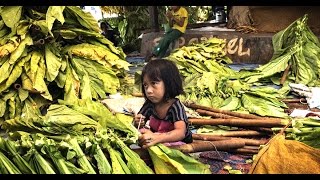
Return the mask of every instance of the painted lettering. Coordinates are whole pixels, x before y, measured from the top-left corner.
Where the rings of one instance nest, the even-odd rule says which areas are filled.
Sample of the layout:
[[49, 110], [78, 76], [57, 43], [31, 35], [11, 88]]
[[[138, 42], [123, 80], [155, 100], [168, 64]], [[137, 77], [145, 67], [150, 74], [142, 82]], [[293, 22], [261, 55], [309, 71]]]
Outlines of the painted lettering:
[[193, 43], [198, 43], [198, 41], [199, 43], [198, 38], [191, 38], [188, 43], [188, 45], [191, 45]]
[[203, 42], [208, 40], [207, 37], [201, 37], [200, 40], [200, 42]]
[[[250, 52], [251, 52], [250, 48], [248, 48], [245, 50], [244, 51], [243, 44], [243, 38], [239, 38], [237, 37], [229, 40], [225, 39], [224, 39], [227, 43], [226, 42], [226, 47], [225, 49], [226, 53], [231, 55], [235, 54], [239, 56], [250, 56]], [[212, 35], [208, 36], [203, 36], [199, 38], [195, 37], [196, 38], [192, 38], [188, 41], [188, 45], [190, 45], [193, 43], [197, 43], [206, 41], [209, 39], [215, 37]], [[170, 45], [170, 48], [174, 47], [174, 49], [177, 48], [184, 46], [186, 43], [186, 38], [184, 37], [180, 37], [175, 43]], [[153, 40], [153, 47], [157, 45], [161, 39], [163, 37], [158, 37]], [[218, 38], [220, 37], [214, 36]]]
[[178, 47], [175, 48], [181, 47], [185, 45], [185, 41], [186, 42], [184, 37], [180, 37], [179, 40], [179, 41]]
[[248, 48], [246, 52], [241, 51], [243, 50], [243, 38], [240, 38], [239, 40], [239, 44], [238, 55], [241, 56], [246, 55], [250, 56], [250, 48]]
[[227, 53], [230, 54], [235, 54], [237, 52], [238, 48], [238, 45], [237, 47], [236, 43], [238, 39], [239, 38], [234, 38], [230, 40], [227, 44]]
[[[237, 53], [238, 56], [243, 56], [245, 55], [250, 56], [250, 48], [246, 49], [248, 50], [244, 52], [243, 49], [243, 38], [234, 38], [230, 40], [227, 44], [227, 53], [229, 54], [233, 54]], [[237, 46], [238, 39], [239, 41], [238, 45]]]

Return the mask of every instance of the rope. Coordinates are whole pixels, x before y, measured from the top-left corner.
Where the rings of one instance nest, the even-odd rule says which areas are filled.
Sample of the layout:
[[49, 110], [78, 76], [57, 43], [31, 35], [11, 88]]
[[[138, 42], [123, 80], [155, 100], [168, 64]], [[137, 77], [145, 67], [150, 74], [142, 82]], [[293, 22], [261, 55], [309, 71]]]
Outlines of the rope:
[[221, 155], [214, 144], [210, 141], [206, 141], [204, 142], [209, 142], [209, 144], [213, 146], [215, 150], [215, 151], [219, 156], [223, 162], [237, 164], [249, 164], [247, 163], [237, 162], [230, 160], [225, 160]]

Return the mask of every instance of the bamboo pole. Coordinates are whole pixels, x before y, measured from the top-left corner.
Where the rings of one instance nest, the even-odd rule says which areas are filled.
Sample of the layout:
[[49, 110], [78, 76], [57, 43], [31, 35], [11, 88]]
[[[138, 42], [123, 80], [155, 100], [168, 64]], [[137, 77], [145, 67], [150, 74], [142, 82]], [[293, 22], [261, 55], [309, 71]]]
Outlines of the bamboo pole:
[[293, 98], [291, 99], [281, 99], [282, 102], [287, 103], [306, 103], [307, 102], [305, 98]]
[[179, 150], [184, 153], [190, 153], [208, 151], [214, 150], [219, 151], [224, 151], [232, 149], [240, 148], [245, 146], [244, 142], [243, 141], [231, 140], [223, 140], [219, 141], [207, 141], [199, 142], [199, 141], [187, 144], [181, 145], [170, 146], [170, 148], [176, 149]]
[[189, 118], [188, 120], [190, 124], [195, 125], [217, 125], [236, 126], [246, 126], [265, 127], [280, 127], [286, 125], [287, 123], [285, 119], [271, 118], [248, 119], [236, 118], [230, 119], [232, 118], [226, 119], [221, 118], [217, 119], [207, 119], [193, 118]]
[[289, 64], [284, 71], [284, 72], [280, 80], [280, 84], [283, 85], [286, 79], [290, 69], [291, 65], [292, 64]]
[[232, 139], [240, 141], [242, 141], [246, 144], [244, 145], [254, 146], [258, 146], [266, 144], [269, 140], [267, 139], [259, 139], [261, 140], [255, 139], [242, 138], [234, 137], [227, 137], [214, 135], [204, 134], [192, 134], [193, 139], [196, 140], [213, 141], [229, 140]]
[[218, 135], [226, 137], [246, 137], [250, 136], [248, 137], [257, 136], [266, 136], [267, 134], [261, 132], [250, 130], [245, 130], [241, 131], [242, 130], [238, 131], [228, 131], [220, 133], [215, 134]]
[[198, 105], [194, 103], [185, 103], [186, 106], [190, 108], [196, 109], [200, 109], [214, 112], [219, 113], [220, 113], [232, 116], [244, 118], [249, 119], [257, 119], [262, 117], [250, 114], [244, 114], [230, 111], [217, 109], [209, 107]]
[[249, 126], [245, 127], [244, 128], [257, 131], [262, 132], [264, 132], [268, 134], [273, 134], [273, 132], [271, 128], [261, 127], [247, 127]]
[[196, 112], [197, 112], [201, 115], [208, 116], [210, 116], [214, 118], [225, 118], [223, 119], [232, 118], [236, 118], [238, 117], [228, 115], [221, 113], [217, 113], [213, 112], [200, 109], [197, 109]]
[[251, 154], [249, 155], [254, 154], [258, 154], [259, 150], [255, 149], [241, 148], [236, 148], [238, 149], [234, 149], [227, 151], [230, 152], [238, 154]]

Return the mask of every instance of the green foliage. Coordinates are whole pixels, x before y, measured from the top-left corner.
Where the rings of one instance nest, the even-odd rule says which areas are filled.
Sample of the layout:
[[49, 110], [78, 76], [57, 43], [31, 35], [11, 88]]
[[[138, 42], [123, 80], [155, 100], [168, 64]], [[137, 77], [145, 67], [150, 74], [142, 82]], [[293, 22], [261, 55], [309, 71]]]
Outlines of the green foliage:
[[[150, 17], [148, 6], [124, 6], [123, 8], [111, 6], [103, 6], [102, 9], [105, 12], [110, 12], [117, 13], [119, 17], [114, 17], [104, 18], [98, 21], [102, 22], [106, 21], [117, 31], [119, 31], [121, 39], [119, 46], [125, 49], [123, 51], [139, 51], [141, 44], [141, 40], [137, 38], [141, 35], [142, 31], [146, 30], [151, 28]], [[189, 14], [189, 24], [193, 23], [202, 22], [210, 20], [212, 14], [212, 6], [185, 6]], [[162, 31], [163, 29], [162, 25], [167, 23], [165, 14], [169, 6], [157, 6], [159, 27]]]

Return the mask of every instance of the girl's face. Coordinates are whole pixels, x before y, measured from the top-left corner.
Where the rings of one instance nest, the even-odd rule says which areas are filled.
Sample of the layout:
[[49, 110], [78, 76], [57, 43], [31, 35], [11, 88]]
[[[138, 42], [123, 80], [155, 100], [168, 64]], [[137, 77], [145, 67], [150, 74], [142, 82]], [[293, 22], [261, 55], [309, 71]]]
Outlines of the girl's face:
[[151, 102], [155, 104], [159, 103], [163, 101], [163, 99], [165, 92], [165, 86], [163, 81], [151, 81], [149, 77], [146, 74], [143, 78], [143, 84], [145, 92], [147, 97]]

